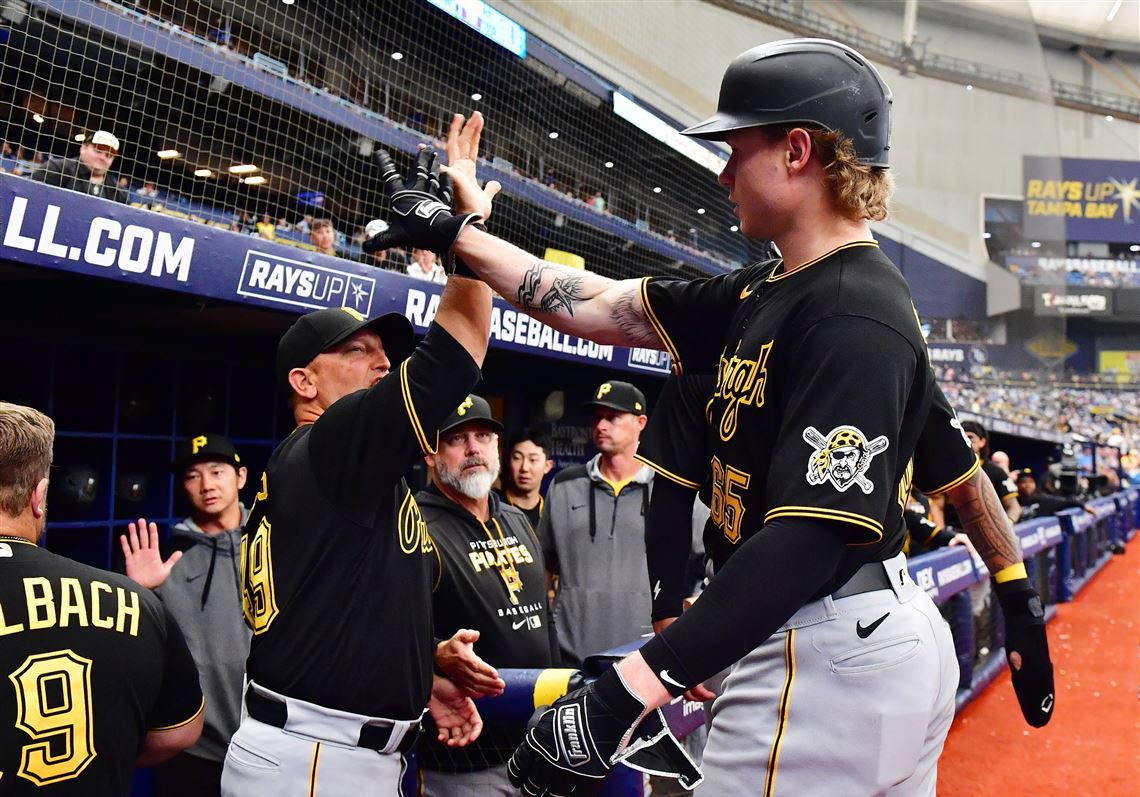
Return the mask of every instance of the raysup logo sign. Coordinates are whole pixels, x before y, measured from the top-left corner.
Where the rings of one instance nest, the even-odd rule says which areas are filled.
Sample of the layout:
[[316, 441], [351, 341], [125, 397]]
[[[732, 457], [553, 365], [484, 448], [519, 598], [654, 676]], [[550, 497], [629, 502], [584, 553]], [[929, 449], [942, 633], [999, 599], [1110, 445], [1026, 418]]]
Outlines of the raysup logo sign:
[[246, 255], [237, 289], [237, 295], [303, 308], [314, 309], [347, 307], [365, 316], [370, 316], [376, 279], [333, 268], [306, 263], [250, 249]]

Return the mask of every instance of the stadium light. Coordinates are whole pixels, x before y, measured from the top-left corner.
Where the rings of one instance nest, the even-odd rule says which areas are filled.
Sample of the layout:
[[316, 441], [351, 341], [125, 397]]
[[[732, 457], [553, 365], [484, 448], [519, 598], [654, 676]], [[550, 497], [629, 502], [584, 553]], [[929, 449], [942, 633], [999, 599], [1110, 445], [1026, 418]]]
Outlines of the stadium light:
[[1106, 122], [1112, 122], [1115, 118], [1111, 115], [1107, 115], [1104, 117]]
[[1042, 244], [1038, 241], [1034, 241], [1032, 242], [1031, 243], [1031, 247], [1034, 248], [1040, 248]]
[[1132, 252], [1140, 252], [1140, 244], [1133, 244], [1128, 248]]
[[159, 159], [167, 160], [181, 158], [181, 153], [175, 149], [165, 149], [156, 152], [156, 154]]
[[199, 177], [205, 178], [212, 177], [214, 174], [212, 170], [208, 168], [200, 168], [193, 171], [194, 176]]
[[398, 52], [391, 53], [391, 58], [396, 61], [402, 60], [404, 56], [402, 52]]
[[549, 131], [548, 136], [551, 140], [555, 140], [559, 137], [559, 133], [556, 131]]
[[32, 116], [33, 121], [38, 124], [42, 124], [45, 120], [44, 116], [38, 113], [34, 113]]
[[613, 161], [607, 161], [603, 164], [605, 168], [609, 169], [613, 168], [615, 164], [614, 163]]
[[739, 230], [739, 226], [734, 224], [734, 225], [729, 226], [731, 227], [729, 228], [731, 232], [738, 232]]
[[86, 140], [86, 133], [79, 133], [74, 136], [74, 140], [81, 143]]
[[228, 168], [228, 170], [231, 174], [238, 175], [251, 174], [261, 170], [255, 164], [239, 164], [238, 165], [234, 165]]
[[973, 89], [974, 88], [972, 84], [967, 84], [964, 88], [968, 91], [972, 91]]
[[1111, 23], [1114, 19], [1118, 12], [1122, 4], [1122, 0], [1115, 0], [1106, 18], [1106, 22]]
[[697, 214], [700, 215], [704, 215], [706, 212], [705, 208], [698, 208], [697, 210]]
[[260, 185], [266, 183], [266, 178], [261, 175], [256, 175], [244, 179], [242, 182], [247, 185]]
[[988, 232], [984, 232], [982, 237], [984, 238], [982, 239], [989, 239], [992, 237], [992, 233]]
[[282, 0], [282, 3], [287, 6], [290, 6], [294, 4], [295, 0]]
[[658, 186], [657, 186], [652, 189], [655, 194], [659, 194], [662, 192], [662, 188]]
[[482, 98], [482, 94], [478, 92], [476, 92], [471, 95], [471, 99], [477, 102], [481, 100]]

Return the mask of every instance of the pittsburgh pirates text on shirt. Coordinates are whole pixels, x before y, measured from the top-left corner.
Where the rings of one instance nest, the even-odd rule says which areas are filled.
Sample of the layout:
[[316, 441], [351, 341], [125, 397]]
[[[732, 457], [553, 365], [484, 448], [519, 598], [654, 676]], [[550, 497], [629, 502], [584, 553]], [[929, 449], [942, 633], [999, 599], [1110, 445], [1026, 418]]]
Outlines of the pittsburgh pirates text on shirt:
[[467, 544], [473, 549], [467, 554], [476, 573], [488, 568], [531, 563], [535, 560], [525, 544], [520, 543], [516, 536], [511, 535], [502, 540], [490, 540], [472, 541]]
[[18, 633], [60, 627], [93, 627], [138, 636], [139, 614], [139, 597], [137, 593], [99, 581], [92, 581], [87, 589], [77, 578], [61, 577], [56, 583], [45, 577], [23, 577], [24, 602], [8, 602], [0, 605], [0, 637]]

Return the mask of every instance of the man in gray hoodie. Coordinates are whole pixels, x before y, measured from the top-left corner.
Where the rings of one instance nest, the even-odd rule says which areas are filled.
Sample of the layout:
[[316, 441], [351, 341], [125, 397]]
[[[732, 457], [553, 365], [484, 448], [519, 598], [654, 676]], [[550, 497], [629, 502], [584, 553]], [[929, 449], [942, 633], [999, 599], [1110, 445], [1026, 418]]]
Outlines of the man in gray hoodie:
[[192, 507], [192, 515], [173, 525], [163, 551], [159, 550], [157, 526], [142, 519], [129, 525], [129, 534], [121, 537], [128, 577], [155, 592], [179, 623], [199, 671], [206, 703], [204, 731], [196, 744], [155, 769], [157, 797], [219, 794], [223, 763], [230, 738], [236, 732], [240, 719], [240, 701], [250, 634], [242, 615], [240, 567], [241, 529], [248, 513], [237, 497], [248, 475], [232, 443], [222, 435], [200, 434], [178, 444], [172, 470]]
[[588, 656], [634, 640], [650, 631], [651, 603], [645, 545], [645, 518], [654, 471], [634, 459], [641, 432], [647, 421], [647, 404], [643, 393], [630, 383], [613, 380], [601, 384], [583, 408], [593, 413], [592, 439], [600, 453], [585, 464], [560, 470], [550, 486], [538, 531], [548, 572], [559, 579], [554, 605], [554, 621], [564, 666], [575, 666]]

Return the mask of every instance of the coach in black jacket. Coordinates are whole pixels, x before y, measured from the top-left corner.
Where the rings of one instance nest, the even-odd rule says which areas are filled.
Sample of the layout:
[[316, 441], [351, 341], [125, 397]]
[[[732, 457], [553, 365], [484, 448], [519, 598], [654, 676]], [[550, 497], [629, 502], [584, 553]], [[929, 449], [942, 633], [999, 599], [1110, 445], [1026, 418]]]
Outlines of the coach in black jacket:
[[[469, 395], [441, 427], [435, 454], [425, 456], [433, 482], [416, 496], [440, 563], [433, 598], [435, 637], [448, 638], [463, 629], [472, 629], [469, 639], [482, 659], [495, 667], [546, 668], [552, 664], [545, 589], [545, 572], [539, 542], [524, 514], [490, 491], [500, 469], [499, 436], [502, 427], [483, 398]], [[458, 794], [517, 795], [507, 778], [506, 761], [525, 735], [523, 726], [505, 726], [486, 720], [481, 737], [465, 748], [449, 748], [438, 743], [431, 732], [420, 749], [422, 794], [428, 797]], [[502, 689], [473, 686], [478, 692], [495, 694]], [[437, 654], [437, 667], [448, 670]]]
[[99, 130], [90, 134], [82, 144], [78, 158], [52, 158], [39, 170], [32, 174], [33, 180], [79, 192], [127, 204], [130, 200], [126, 191], [118, 187], [108, 173], [111, 166], [119, 153], [119, 139], [108, 131]]

